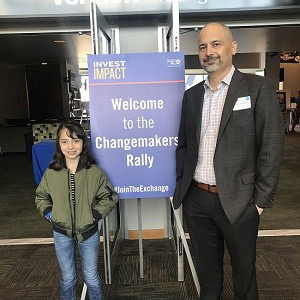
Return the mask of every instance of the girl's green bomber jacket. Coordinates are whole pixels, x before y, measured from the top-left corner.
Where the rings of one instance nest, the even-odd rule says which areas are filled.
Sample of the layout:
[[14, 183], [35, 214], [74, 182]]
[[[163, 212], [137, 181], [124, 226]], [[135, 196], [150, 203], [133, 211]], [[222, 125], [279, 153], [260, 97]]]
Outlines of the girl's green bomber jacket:
[[44, 216], [51, 210], [51, 219], [53, 230], [57, 231], [70, 237], [75, 237], [78, 242], [85, 240], [96, 232], [98, 227], [97, 224], [101, 217], [106, 217], [116, 205], [118, 198], [117, 194], [101, 168], [93, 164], [88, 170], [83, 168], [75, 173], [75, 208], [72, 207], [70, 183], [70, 175], [68, 170], [64, 168], [60, 171], [56, 171], [48, 168], [45, 172], [41, 181], [36, 191], [35, 203], [40, 213]]

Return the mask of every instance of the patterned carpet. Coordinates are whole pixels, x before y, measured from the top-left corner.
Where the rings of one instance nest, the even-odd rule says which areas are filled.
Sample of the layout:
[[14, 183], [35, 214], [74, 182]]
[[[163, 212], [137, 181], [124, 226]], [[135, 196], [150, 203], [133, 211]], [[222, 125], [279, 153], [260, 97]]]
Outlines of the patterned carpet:
[[[112, 285], [104, 285], [106, 300], [177, 300], [196, 300], [197, 296], [187, 264], [185, 264], [185, 282], [177, 282], [175, 258], [170, 240], [145, 240], [144, 245], [144, 262], [145, 274], [144, 279], [139, 279], [138, 241], [123, 241], [113, 278]], [[28, 245], [24, 246], [0, 246], [0, 300], [59, 300], [59, 270], [55, 257], [53, 245]], [[260, 296], [260, 300], [298, 300], [300, 293], [300, 236], [292, 237], [262, 237], [258, 239], [257, 264], [257, 272]], [[227, 254], [225, 260], [225, 271], [224, 294], [223, 300], [233, 299], [231, 280], [231, 270]], [[79, 273], [77, 292], [77, 299], [80, 299], [82, 284], [82, 277]], [[100, 270], [103, 283], [103, 259], [101, 258]]]

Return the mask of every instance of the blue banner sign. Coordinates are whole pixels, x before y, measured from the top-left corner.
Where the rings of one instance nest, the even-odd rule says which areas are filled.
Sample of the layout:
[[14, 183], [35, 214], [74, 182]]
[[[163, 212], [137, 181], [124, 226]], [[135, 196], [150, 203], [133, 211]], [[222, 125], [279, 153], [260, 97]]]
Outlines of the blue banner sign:
[[178, 141], [177, 137], [179, 125], [182, 97], [185, 89], [184, 76], [184, 55], [180, 53], [140, 53], [136, 54], [96, 55], [88, 56], [91, 130], [91, 138], [92, 150], [100, 165], [108, 175], [122, 199], [129, 198], [147, 198], [172, 196], [175, 188], [175, 151]]

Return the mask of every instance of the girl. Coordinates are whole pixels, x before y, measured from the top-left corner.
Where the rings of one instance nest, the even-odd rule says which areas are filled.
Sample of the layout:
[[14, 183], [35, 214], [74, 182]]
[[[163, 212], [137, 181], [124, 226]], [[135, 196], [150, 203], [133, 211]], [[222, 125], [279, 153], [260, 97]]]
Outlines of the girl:
[[78, 245], [84, 280], [87, 285], [90, 300], [104, 300], [98, 272], [99, 237], [97, 224], [100, 219], [106, 217], [117, 203], [117, 195], [103, 171], [98, 167], [89, 150], [88, 142], [83, 129], [77, 122], [69, 121], [60, 125], [57, 132], [56, 146], [57, 152], [45, 173], [36, 191], [35, 203], [40, 213], [52, 224], [54, 239], [55, 250], [61, 273], [60, 285], [61, 289], [61, 300], [76, 300], [76, 278], [75, 245]]

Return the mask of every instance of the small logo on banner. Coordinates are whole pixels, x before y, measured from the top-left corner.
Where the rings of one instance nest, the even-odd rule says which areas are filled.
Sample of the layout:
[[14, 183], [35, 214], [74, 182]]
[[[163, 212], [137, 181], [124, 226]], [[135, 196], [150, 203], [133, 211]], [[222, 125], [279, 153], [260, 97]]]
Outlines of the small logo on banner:
[[181, 64], [181, 60], [179, 59], [167, 59], [167, 66], [170, 67], [179, 67]]

